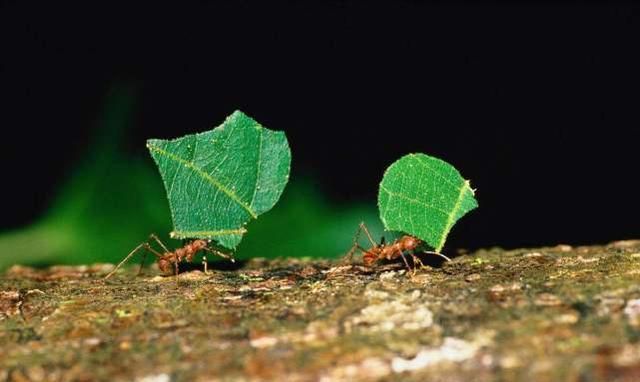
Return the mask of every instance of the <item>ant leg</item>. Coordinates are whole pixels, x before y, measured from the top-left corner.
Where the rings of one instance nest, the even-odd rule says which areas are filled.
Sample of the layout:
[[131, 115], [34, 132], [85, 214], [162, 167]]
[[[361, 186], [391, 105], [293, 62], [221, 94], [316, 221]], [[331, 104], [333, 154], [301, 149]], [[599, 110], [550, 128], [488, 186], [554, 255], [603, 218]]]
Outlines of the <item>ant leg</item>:
[[205, 247], [204, 250], [221, 257], [229, 260], [233, 263], [235, 263], [235, 260], [233, 256], [214, 249], [213, 248]]
[[149, 240], [153, 240], [160, 245], [165, 252], [166, 253], [171, 252], [163, 243], [158, 237], [156, 234], [152, 233], [149, 237]]
[[138, 272], [136, 273], [136, 277], [140, 275], [142, 272], [143, 267], [147, 256], [147, 252], [144, 252], [142, 258], [140, 265], [138, 269]]
[[[148, 251], [152, 253], [157, 257], [161, 257], [162, 255], [151, 247], [148, 243], [143, 243], [144, 248]], [[142, 260], [140, 264], [140, 266], [136, 275], [137, 276], [141, 274], [147, 254], [147, 252], [144, 252]]]
[[175, 272], [176, 286], [179, 286], [179, 266], [178, 261], [179, 260], [175, 259], [174, 264]]
[[361, 222], [354, 236], [353, 243], [352, 247], [344, 257], [344, 258], [348, 258], [348, 261], [351, 262], [353, 258], [353, 255], [357, 248], [363, 252], [367, 251], [357, 243], [361, 234], [364, 231], [366, 235], [373, 247], [377, 247], [377, 243], [373, 239], [369, 231], [364, 222]]
[[412, 257], [414, 264], [414, 275], [415, 275], [417, 268], [418, 265], [421, 269], [425, 268], [425, 266], [418, 256], [416, 256], [413, 252], [409, 252], [409, 253]]
[[109, 278], [129, 259], [136, 253], [140, 250], [142, 249], [146, 249], [151, 252], [158, 256], [160, 256], [157, 252], [152, 249], [147, 242], [140, 244], [131, 251], [115, 268], [104, 277], [104, 281], [105, 280]]
[[361, 222], [359, 226], [358, 233], [358, 234], [362, 231], [364, 231], [372, 246], [377, 246], [377, 244], [373, 239], [367, 227], [364, 222]]
[[343, 258], [342, 264], [343, 263], [351, 263], [353, 259], [353, 256], [356, 250], [360, 250], [363, 254], [367, 252], [368, 251], [357, 243], [355, 243], [350, 250]]
[[408, 261], [407, 261], [405, 256], [404, 253], [400, 252], [400, 255], [404, 262], [406, 266], [408, 271], [411, 272], [412, 270], [408, 263]]
[[358, 244], [354, 244], [343, 258], [343, 262], [352, 262], [353, 258], [353, 254], [354, 254], [357, 248], [358, 250], [360, 246]]

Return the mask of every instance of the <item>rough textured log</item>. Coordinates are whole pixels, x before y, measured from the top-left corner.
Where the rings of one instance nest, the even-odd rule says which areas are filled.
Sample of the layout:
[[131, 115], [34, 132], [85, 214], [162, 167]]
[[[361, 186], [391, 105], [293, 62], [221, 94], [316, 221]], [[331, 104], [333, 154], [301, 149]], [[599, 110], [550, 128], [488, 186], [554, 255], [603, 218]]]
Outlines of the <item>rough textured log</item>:
[[137, 380], [141, 381], [210, 380], [415, 380], [477, 381], [510, 380], [563, 381], [640, 380], [640, 241], [623, 241], [604, 246], [576, 247], [563, 246], [505, 251], [496, 248], [459, 256], [453, 261], [407, 274], [402, 263], [384, 265], [373, 269], [327, 261], [289, 259], [273, 261], [252, 260], [232, 270], [213, 269], [207, 275], [195, 267], [176, 278], [156, 276], [153, 270], [135, 278], [133, 268], [105, 281], [100, 278], [113, 266], [56, 267], [40, 270], [15, 266], [0, 277], [0, 380]]

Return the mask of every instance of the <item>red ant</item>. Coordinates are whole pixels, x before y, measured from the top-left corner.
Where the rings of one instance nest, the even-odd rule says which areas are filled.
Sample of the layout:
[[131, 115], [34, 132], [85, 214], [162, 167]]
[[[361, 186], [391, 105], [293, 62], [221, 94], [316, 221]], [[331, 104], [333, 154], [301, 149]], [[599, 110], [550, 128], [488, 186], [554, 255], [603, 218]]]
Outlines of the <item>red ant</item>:
[[[145, 249], [153, 254], [157, 257], [157, 263], [160, 270], [166, 275], [172, 273], [172, 263], [175, 276], [178, 275], [178, 264], [183, 261], [191, 262], [195, 254], [202, 250], [212, 253], [235, 262], [235, 259], [231, 256], [216, 250], [207, 246], [212, 242], [207, 239], [196, 239], [191, 241], [180, 248], [170, 251], [155, 234], [151, 234], [147, 241], [139, 245], [130, 252], [110, 273], [106, 275], [104, 279], [108, 279], [131, 257], [141, 249]], [[161, 253], [151, 247], [149, 243], [150, 240], [154, 240], [165, 252]], [[147, 253], [145, 251], [138, 274], [142, 269]]]
[[[396, 240], [392, 243], [387, 245], [383, 236], [379, 245], [375, 242], [363, 221], [359, 226], [354, 238], [354, 242], [352, 247], [345, 257], [351, 260], [355, 251], [360, 250], [363, 255], [363, 262], [365, 266], [370, 267], [380, 260], [393, 260], [401, 257], [410, 272], [411, 268], [405, 256], [406, 251], [412, 257], [414, 266], [417, 265], [424, 266], [422, 262], [413, 252], [423, 244], [423, 241], [413, 236], [405, 235]], [[359, 235], [364, 231], [372, 246], [370, 249], [366, 249], [358, 243]], [[424, 251], [423, 253], [438, 255], [448, 261], [452, 261], [448, 257], [438, 252]], [[415, 266], [413, 270], [415, 273]]]

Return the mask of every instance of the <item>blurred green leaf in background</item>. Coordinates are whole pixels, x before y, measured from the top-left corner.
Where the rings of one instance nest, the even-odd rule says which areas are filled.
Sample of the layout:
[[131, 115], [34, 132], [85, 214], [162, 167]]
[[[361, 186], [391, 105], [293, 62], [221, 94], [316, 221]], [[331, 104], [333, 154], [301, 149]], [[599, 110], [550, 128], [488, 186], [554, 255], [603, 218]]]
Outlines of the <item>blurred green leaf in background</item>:
[[[161, 178], [153, 168], [153, 161], [144, 153], [144, 143], [140, 149], [140, 158], [132, 157], [119, 149], [127, 128], [131, 126], [136, 97], [135, 91], [130, 87], [118, 86], [109, 93], [95, 131], [95, 140], [88, 149], [85, 160], [81, 161], [61, 189], [50, 207], [37, 222], [22, 229], [0, 233], [0, 270], [15, 264], [41, 265], [58, 264], [84, 264], [98, 262], [117, 262], [153, 232], [159, 234], [170, 247], [181, 246], [181, 241], [167, 239], [171, 226], [170, 214]], [[335, 257], [343, 255], [349, 247], [358, 223], [363, 220], [377, 233], [382, 233], [382, 228], [376, 215], [375, 205], [353, 204], [346, 206], [335, 205], [325, 201], [311, 179], [290, 183], [277, 206], [269, 213], [250, 223], [244, 241], [238, 248], [237, 256], [241, 258], [260, 257]]]
[[133, 243], [143, 240], [152, 231], [167, 231], [169, 217], [162, 191], [162, 182], [150, 169], [149, 163], [135, 158], [126, 157], [118, 148], [131, 122], [135, 99], [135, 92], [131, 87], [121, 86], [111, 90], [106, 98], [102, 114], [99, 118], [92, 144], [88, 148], [86, 155], [59, 191], [49, 210], [45, 212], [42, 218], [24, 229], [3, 233], [0, 237], [0, 269], [16, 263], [27, 264], [79, 263], [99, 261], [114, 261], [121, 257]]

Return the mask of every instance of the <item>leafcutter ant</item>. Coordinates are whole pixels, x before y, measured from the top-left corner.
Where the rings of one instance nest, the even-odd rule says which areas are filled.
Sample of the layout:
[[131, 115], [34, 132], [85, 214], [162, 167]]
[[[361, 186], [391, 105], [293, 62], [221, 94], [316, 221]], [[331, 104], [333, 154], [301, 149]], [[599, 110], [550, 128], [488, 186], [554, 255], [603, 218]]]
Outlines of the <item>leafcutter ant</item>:
[[[145, 249], [139, 272], [141, 271], [148, 252], [154, 254], [157, 258], [158, 268], [166, 275], [173, 273], [177, 276], [179, 271], [178, 266], [181, 261], [191, 262], [196, 253], [203, 250], [235, 262], [235, 259], [231, 256], [209, 247], [211, 240], [205, 239], [195, 239], [187, 243], [182, 247], [170, 251], [155, 234], [151, 234], [149, 238], [146, 242], [142, 243], [135, 248], [108, 274], [104, 278], [105, 280], [112, 276], [124, 263], [141, 249]], [[160, 253], [148, 243], [153, 240], [161, 247], [164, 252]]]
[[[399, 257], [403, 260], [408, 270], [412, 271], [404, 253], [408, 253], [412, 258], [414, 266], [413, 272], [415, 272], [415, 266], [419, 265], [420, 267], [424, 266], [422, 262], [413, 252], [418, 249], [423, 245], [423, 241], [411, 235], [405, 235], [389, 244], [385, 244], [385, 240], [383, 236], [379, 244], [374, 241], [366, 225], [362, 221], [355, 235], [353, 245], [345, 257], [351, 260], [356, 250], [360, 250], [363, 255], [363, 264], [368, 267], [374, 266], [377, 261], [382, 260], [393, 260]], [[358, 241], [362, 232], [364, 232], [371, 244], [371, 248], [367, 249], [361, 246]], [[449, 257], [437, 252], [427, 251], [420, 251], [423, 253], [434, 254], [443, 258], [447, 261], [451, 261]]]

